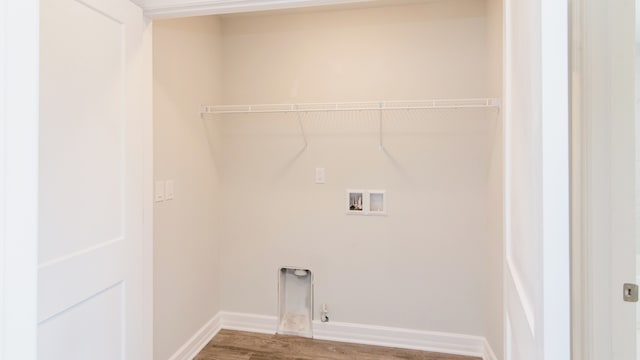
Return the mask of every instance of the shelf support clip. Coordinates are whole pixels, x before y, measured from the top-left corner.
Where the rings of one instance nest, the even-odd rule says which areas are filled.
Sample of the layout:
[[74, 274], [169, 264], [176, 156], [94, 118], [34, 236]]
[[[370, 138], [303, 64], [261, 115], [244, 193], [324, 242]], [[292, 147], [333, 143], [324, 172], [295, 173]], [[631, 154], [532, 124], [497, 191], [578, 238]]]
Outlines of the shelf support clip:
[[295, 105], [294, 106], [296, 111], [294, 112], [296, 113], [299, 126], [301, 134], [303, 138], [304, 144], [303, 151], [307, 149], [308, 147], [308, 141], [306, 133], [303, 124], [301, 116], [301, 113], [297, 104]]
[[383, 140], [383, 112], [384, 102], [379, 102], [379, 149], [383, 151], [385, 151]]

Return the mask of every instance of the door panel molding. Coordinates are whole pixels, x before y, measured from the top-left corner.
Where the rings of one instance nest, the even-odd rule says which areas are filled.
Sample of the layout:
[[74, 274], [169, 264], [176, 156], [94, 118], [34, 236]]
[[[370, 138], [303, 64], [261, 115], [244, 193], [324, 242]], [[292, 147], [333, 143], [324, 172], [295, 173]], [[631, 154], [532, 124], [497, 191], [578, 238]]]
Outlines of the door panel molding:
[[[66, 310], [70, 304], [77, 304], [82, 302], [116, 283], [122, 282], [122, 279], [126, 276], [125, 269], [111, 263], [111, 259], [123, 258], [126, 254], [127, 247], [123, 241], [117, 241], [105, 246], [100, 246], [99, 248], [69, 257], [62, 261], [58, 261], [39, 268], [38, 291], [39, 304], [38, 315], [38, 322], [42, 322]], [[82, 268], [82, 272], [74, 271]]]

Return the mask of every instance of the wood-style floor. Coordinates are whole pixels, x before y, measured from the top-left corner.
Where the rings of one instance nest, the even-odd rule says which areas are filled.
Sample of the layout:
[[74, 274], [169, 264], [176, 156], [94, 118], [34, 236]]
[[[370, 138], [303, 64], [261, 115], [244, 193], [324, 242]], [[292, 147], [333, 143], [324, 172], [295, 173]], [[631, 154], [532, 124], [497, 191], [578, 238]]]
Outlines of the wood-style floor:
[[226, 330], [221, 330], [194, 360], [351, 360], [355, 359], [364, 360], [481, 360], [479, 358], [433, 353], [419, 351], [325, 341], [304, 338], [291, 336], [259, 334]]

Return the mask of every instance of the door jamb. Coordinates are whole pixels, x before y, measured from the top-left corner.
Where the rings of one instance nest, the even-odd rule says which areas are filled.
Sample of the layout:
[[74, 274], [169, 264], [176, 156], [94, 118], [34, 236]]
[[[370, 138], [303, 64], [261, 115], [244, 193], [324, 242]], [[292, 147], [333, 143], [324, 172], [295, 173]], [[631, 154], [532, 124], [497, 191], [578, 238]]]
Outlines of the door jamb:
[[37, 312], [38, 164], [38, 131], [39, 95], [38, 91], [39, 63], [39, 0], [5, 0], [0, 8], [0, 246], [0, 358], [35, 360], [37, 353], [36, 323]]
[[[623, 13], [629, 16], [626, 8], [610, 6], [603, 0], [570, 0], [571, 100], [571, 216], [572, 302], [572, 360], [594, 360], [611, 357], [623, 349], [617, 348], [616, 339], [612, 336], [614, 323], [621, 315], [621, 310], [613, 305], [618, 301], [622, 302], [619, 279], [614, 279], [614, 266], [621, 266], [612, 260], [619, 251], [612, 240], [620, 228], [612, 217], [612, 211], [620, 199], [614, 196], [620, 178], [610, 174], [620, 170], [621, 164], [613, 164], [615, 148], [620, 145], [611, 140], [613, 134], [627, 133], [623, 120], [618, 123], [610, 119], [616, 119], [621, 111], [617, 103], [621, 91], [615, 82], [620, 80], [621, 74], [611, 64], [612, 51], [629, 51], [625, 48], [621, 50], [620, 35], [627, 41], [628, 19], [619, 19], [618, 14]], [[618, 160], [624, 164], [629, 165], [629, 159]], [[630, 66], [626, 62], [621, 66]]]

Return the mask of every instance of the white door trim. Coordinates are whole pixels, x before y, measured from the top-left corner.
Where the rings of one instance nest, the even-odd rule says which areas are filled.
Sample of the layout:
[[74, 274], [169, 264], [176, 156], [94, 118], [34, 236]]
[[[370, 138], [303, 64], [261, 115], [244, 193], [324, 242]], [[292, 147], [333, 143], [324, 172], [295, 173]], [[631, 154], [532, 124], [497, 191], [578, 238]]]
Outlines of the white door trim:
[[144, 185], [143, 226], [143, 301], [145, 312], [143, 316], [144, 342], [144, 359], [153, 360], [153, 293], [153, 221], [154, 217], [153, 208], [153, 191], [154, 187], [153, 172], [153, 62], [152, 22], [150, 19], [146, 19], [147, 23], [142, 45], [142, 63], [145, 70], [142, 76], [142, 86], [144, 93], [142, 101], [145, 110], [142, 118], [144, 135], [143, 152], [143, 179]]
[[[589, 307], [589, 300], [587, 288], [590, 276], [586, 266], [587, 258], [586, 244], [582, 240], [586, 229], [584, 225], [586, 221], [584, 207], [586, 203], [586, 184], [582, 172], [586, 170], [584, 145], [586, 132], [585, 125], [579, 119], [580, 97], [572, 91], [571, 102], [572, 111], [571, 130], [572, 147], [571, 152], [571, 228], [571, 247], [572, 269], [571, 287], [572, 307], [571, 311], [572, 323], [571, 331], [572, 345], [572, 359], [588, 359], [588, 344], [592, 343], [588, 339], [589, 318], [586, 311]], [[572, 89], [580, 83], [580, 76], [572, 73]], [[575, 54], [575, 43], [572, 47]]]
[[632, 338], [629, 325], [623, 336], [615, 335], [621, 321], [635, 318], [627, 314], [636, 306], [622, 302], [622, 282], [635, 280], [627, 277], [624, 281], [616, 275], [631, 269], [620, 269], [628, 263], [619, 257], [617, 241], [630, 234], [629, 224], [635, 222], [630, 217], [633, 210], [628, 196], [619, 196], [620, 190], [631, 188], [634, 176], [626, 176], [625, 168], [633, 169], [632, 146], [629, 137], [634, 132], [630, 121], [628, 107], [635, 100], [629, 98], [629, 75], [625, 72], [631, 65], [628, 61], [631, 24], [634, 12], [628, 10], [629, 2], [620, 2], [613, 6], [605, 0], [574, 0], [572, 4], [573, 12], [570, 16], [572, 25], [571, 63], [572, 150], [572, 357], [576, 360], [588, 360], [625, 358], [623, 344]]
[[0, 9], [0, 241], [0, 359], [13, 359], [36, 360], [36, 316], [38, 209], [38, 130], [39, 0], [5, 0]]
[[541, 0], [541, 18], [543, 19], [541, 60], [542, 74], [542, 169], [542, 242], [543, 310], [544, 332], [543, 336], [544, 350], [543, 359], [567, 359], [571, 356], [570, 345], [571, 304], [570, 297], [570, 172], [569, 151], [570, 147], [569, 124], [569, 85], [568, 0]]
[[571, 205], [572, 212], [571, 219], [572, 232], [571, 237], [572, 281], [572, 308], [571, 312], [572, 320], [572, 359], [576, 360], [580, 359], [589, 360], [591, 339], [590, 332], [590, 318], [587, 311], [591, 307], [588, 294], [588, 286], [590, 279], [589, 269], [586, 265], [588, 260], [588, 247], [584, 238], [588, 232], [585, 207], [588, 203], [586, 174], [589, 173], [587, 157], [589, 153], [585, 145], [588, 141], [587, 125], [582, 118], [584, 98], [582, 86], [584, 81], [583, 63], [584, 29], [585, 24], [583, 11], [584, 6], [583, 1], [577, 0], [572, 2], [572, 10], [570, 14], [571, 34], [571, 62], [570, 66], [571, 96], [570, 102], [571, 110]]
[[570, 355], [570, 298], [569, 179], [568, 55], [567, 42], [568, 20], [567, 15], [568, 1], [546, 0], [528, 2], [504, 0], [504, 146], [504, 225], [505, 359], [568, 359]]

